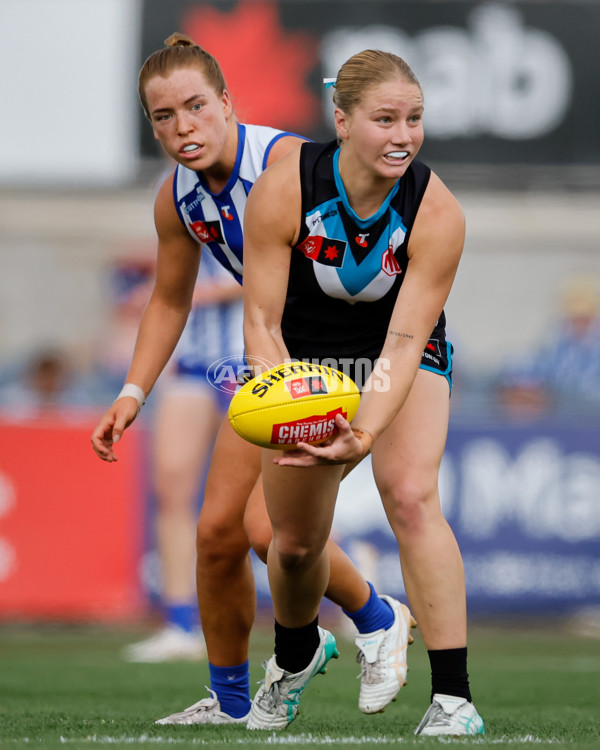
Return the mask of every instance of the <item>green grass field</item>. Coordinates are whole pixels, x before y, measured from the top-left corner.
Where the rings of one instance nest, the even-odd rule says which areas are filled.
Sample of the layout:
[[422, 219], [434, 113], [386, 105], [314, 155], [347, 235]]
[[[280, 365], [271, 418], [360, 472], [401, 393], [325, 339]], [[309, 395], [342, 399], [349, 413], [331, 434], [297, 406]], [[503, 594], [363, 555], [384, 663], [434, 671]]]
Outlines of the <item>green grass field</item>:
[[[418, 635], [409, 652], [409, 681], [396, 702], [380, 715], [364, 716], [357, 710], [358, 683], [353, 644], [340, 638], [340, 659], [331, 663], [328, 674], [314, 678], [304, 695], [299, 717], [286, 731], [278, 733], [249, 732], [242, 727], [224, 728], [157, 726], [152, 721], [189, 705], [204, 696], [209, 673], [206, 664], [128, 665], [119, 658], [120, 647], [143, 634], [135, 631], [66, 627], [0, 627], [0, 747], [81, 748], [106, 745], [116, 748], [173, 746], [180, 748], [232, 745], [252, 747], [290, 745], [297, 749], [327, 746], [364, 747], [398, 744], [407, 747], [474, 744], [481, 746], [600, 749], [600, 644], [597, 640], [573, 638], [560, 624], [557, 629], [477, 624], [470, 627], [470, 673], [475, 702], [486, 723], [487, 735], [481, 738], [443, 739], [413, 737], [413, 731], [429, 703], [429, 671], [424, 646]], [[251, 679], [257, 682], [262, 675], [261, 661], [272, 654], [271, 630], [258, 627], [253, 638]]]

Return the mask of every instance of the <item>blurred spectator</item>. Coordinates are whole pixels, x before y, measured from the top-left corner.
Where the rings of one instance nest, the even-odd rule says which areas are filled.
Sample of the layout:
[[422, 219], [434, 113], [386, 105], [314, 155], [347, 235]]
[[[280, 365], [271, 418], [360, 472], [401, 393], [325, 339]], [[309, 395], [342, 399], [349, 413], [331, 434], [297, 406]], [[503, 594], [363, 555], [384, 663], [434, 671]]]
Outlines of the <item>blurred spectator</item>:
[[508, 416], [517, 417], [538, 418], [554, 411], [565, 414], [572, 413], [585, 413], [600, 410], [600, 280], [592, 276], [573, 276], [567, 280], [561, 294], [558, 320], [550, 323], [547, 329], [548, 339], [531, 358], [509, 368], [498, 378], [495, 391], [499, 405]]
[[568, 401], [584, 402], [600, 406], [600, 281], [592, 276], [571, 277], [564, 289], [561, 302], [562, 316], [558, 323], [553, 341], [548, 346], [543, 347], [535, 362], [535, 367], [540, 376], [546, 370], [546, 380], [552, 387], [557, 396]]
[[78, 372], [65, 352], [58, 349], [50, 349], [34, 353], [23, 367], [16, 372], [11, 379], [0, 390], [0, 408], [4, 414], [14, 418], [30, 418], [40, 416], [58, 409], [76, 409], [93, 405], [94, 401], [93, 389], [86, 383], [82, 374]]
[[515, 366], [502, 372], [495, 382], [494, 387], [494, 397], [496, 409], [504, 416], [512, 420], [534, 420], [542, 418], [553, 412], [555, 403], [552, 391], [544, 381], [527, 367]]
[[130, 252], [128, 256], [118, 261], [109, 269], [108, 288], [110, 302], [108, 328], [108, 333], [103, 331], [102, 340], [95, 345], [97, 362], [96, 369], [103, 381], [107, 392], [111, 394], [120, 390], [129, 367], [141, 316], [151, 294], [155, 271], [155, 259], [151, 252], [147, 252], [147, 248], [143, 248], [141, 252]]

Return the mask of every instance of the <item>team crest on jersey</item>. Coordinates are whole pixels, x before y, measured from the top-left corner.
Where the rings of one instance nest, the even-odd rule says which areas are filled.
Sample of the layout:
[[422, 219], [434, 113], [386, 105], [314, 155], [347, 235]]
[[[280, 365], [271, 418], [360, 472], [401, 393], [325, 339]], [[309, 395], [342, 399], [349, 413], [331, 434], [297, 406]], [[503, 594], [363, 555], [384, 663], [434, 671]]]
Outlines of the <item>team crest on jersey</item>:
[[320, 236], [309, 236], [302, 242], [298, 244], [298, 247], [305, 256], [310, 259], [324, 265], [338, 267], [342, 266], [347, 243], [343, 241]]
[[388, 246], [382, 257], [381, 269], [389, 276], [393, 276], [402, 273], [402, 270], [394, 254], [392, 246]]
[[328, 393], [328, 390], [326, 384], [322, 378], [317, 376], [318, 377], [313, 377], [299, 378], [285, 382], [286, 389], [288, 390], [293, 399], [295, 399], [317, 394]]
[[209, 221], [205, 222], [201, 221], [196, 221], [189, 224], [192, 230], [200, 240], [201, 242], [206, 243], [211, 241], [223, 244], [224, 240], [220, 223], [217, 221]]

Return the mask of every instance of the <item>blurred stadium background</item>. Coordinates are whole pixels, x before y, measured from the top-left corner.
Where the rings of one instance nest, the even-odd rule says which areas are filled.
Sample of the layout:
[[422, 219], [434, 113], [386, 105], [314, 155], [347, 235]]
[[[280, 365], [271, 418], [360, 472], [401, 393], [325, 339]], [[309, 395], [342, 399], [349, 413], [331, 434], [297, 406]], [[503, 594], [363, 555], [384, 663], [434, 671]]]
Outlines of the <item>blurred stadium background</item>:
[[[351, 53], [367, 47], [389, 48], [407, 59], [422, 83], [426, 99], [426, 142], [421, 155], [458, 194], [467, 216], [468, 234], [464, 258], [448, 305], [449, 335], [456, 348], [456, 379], [450, 435], [442, 475], [444, 506], [464, 552], [471, 612], [478, 616], [561, 613], [598, 632], [600, 591], [600, 327], [570, 371], [553, 347], [565, 316], [597, 315], [600, 272], [600, 69], [596, 61], [600, 29], [600, 2], [589, 0], [474, 1], [434, 0], [224, 0], [220, 2], [146, 0], [4, 0], [0, 1], [2, 119], [0, 145], [0, 385], [6, 389], [0, 419], [0, 621], [37, 620], [124, 622], [146, 617], [151, 609], [157, 574], [151, 532], [152, 497], [148, 485], [146, 434], [152, 418], [152, 402], [122, 445], [119, 465], [102, 465], [89, 446], [90, 431], [121, 385], [144, 296], [131, 293], [151, 277], [154, 252], [153, 193], [166, 165], [151, 136], [137, 100], [136, 79], [141, 62], [175, 29], [189, 34], [219, 58], [242, 120], [281, 127], [321, 139], [332, 137], [329, 97], [321, 85]], [[365, 466], [341, 494], [334, 532], [371, 578], [390, 594], [402, 594], [396, 550]], [[14, 389], [43, 358], [68, 371], [70, 390], [58, 412], [39, 414]], [[261, 602], [269, 602], [264, 568], [256, 566]], [[588, 372], [582, 385], [572, 373]]]

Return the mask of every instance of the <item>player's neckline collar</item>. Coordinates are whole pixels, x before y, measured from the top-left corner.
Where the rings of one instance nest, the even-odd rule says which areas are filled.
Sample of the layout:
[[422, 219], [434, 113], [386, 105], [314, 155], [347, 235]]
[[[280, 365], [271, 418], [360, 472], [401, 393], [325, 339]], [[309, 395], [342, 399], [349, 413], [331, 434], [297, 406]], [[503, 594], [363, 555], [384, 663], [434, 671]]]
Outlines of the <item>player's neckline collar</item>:
[[367, 227], [373, 224], [383, 216], [387, 210], [391, 201], [398, 191], [401, 177], [396, 182], [384, 200], [376, 213], [365, 219], [360, 218], [351, 206], [349, 202], [345, 188], [339, 172], [339, 158], [341, 149], [338, 147], [333, 156], [333, 170], [336, 187], [342, 201], [343, 206], [354, 222], [360, 227]]

